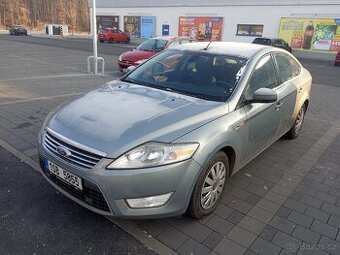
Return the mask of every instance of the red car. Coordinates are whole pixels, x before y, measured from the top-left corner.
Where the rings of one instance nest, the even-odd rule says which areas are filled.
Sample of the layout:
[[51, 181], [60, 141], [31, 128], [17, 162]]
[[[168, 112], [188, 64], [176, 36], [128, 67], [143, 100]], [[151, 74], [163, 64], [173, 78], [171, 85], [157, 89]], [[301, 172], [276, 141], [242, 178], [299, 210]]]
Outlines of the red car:
[[338, 51], [336, 55], [335, 61], [334, 65], [337, 66], [339, 66], [340, 64], [340, 51]]
[[118, 65], [120, 71], [125, 72], [129, 66], [136, 66], [142, 63], [159, 52], [167, 48], [186, 43], [195, 42], [195, 39], [190, 37], [170, 36], [161, 36], [152, 38], [140, 44], [137, 48], [130, 51], [124, 53], [119, 56]]
[[129, 43], [130, 41], [130, 36], [127, 34], [126, 34], [120, 30], [115, 28], [108, 28], [100, 30], [100, 31], [98, 35], [98, 39], [100, 43], [106, 42], [110, 43], [117, 42], [122, 42]]

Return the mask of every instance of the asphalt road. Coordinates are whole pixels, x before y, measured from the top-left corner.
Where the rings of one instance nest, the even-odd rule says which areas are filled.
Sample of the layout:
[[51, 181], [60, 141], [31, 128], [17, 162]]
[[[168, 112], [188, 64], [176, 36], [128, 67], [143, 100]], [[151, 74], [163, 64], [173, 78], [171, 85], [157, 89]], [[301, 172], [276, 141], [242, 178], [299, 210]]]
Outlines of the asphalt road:
[[[89, 39], [77, 39], [79, 38], [71, 39], [60, 39], [58, 36], [57, 39], [41, 37], [30, 36], [24, 37], [20, 36], [0, 35], [0, 40], [5, 40], [10, 41], [30, 43], [31, 44], [49, 46], [67, 49], [82, 50], [80, 51], [92, 52], [92, 41]], [[314, 83], [327, 85], [332, 86], [340, 87], [340, 68], [334, 66], [334, 61], [329, 61], [313, 59], [304, 59], [300, 58], [301, 63], [310, 71], [313, 76]], [[114, 44], [102, 43], [98, 43], [98, 54], [106, 54], [118, 57], [122, 53], [129, 50], [133, 49], [137, 45], [131, 44], [118, 43]], [[338, 70], [338, 72], [334, 72], [334, 70]], [[114, 68], [117, 69], [115, 65]]]
[[59, 193], [46, 182], [41, 175], [22, 162], [0, 146], [0, 198], [1, 202], [0, 211], [0, 254], [122, 254], [155, 254], [154, 252], [145, 247], [135, 239], [103, 217], [92, 212], [80, 206], [76, 206], [74, 202]]

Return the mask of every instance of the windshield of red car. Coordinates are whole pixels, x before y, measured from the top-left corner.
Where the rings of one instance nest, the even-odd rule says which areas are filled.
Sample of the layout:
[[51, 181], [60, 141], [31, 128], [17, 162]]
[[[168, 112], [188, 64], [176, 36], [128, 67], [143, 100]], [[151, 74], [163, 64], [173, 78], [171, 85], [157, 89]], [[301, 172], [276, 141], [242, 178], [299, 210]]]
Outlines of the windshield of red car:
[[167, 40], [159, 39], [149, 39], [137, 47], [137, 49], [145, 51], [162, 51], [164, 49], [168, 42]]

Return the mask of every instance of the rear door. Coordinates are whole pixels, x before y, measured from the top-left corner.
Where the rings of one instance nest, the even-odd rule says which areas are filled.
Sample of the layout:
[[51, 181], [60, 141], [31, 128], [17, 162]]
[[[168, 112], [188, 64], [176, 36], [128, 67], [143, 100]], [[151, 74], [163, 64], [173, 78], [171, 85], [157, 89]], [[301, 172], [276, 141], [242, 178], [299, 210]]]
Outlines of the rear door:
[[278, 71], [279, 81], [279, 85], [276, 89], [276, 91], [279, 96], [280, 105], [280, 112], [282, 116], [282, 124], [280, 130], [278, 134], [278, 138], [290, 129], [293, 123], [295, 116], [295, 108], [298, 94], [303, 91], [303, 87], [300, 86], [299, 75], [301, 71], [300, 65], [290, 56], [282, 52], [279, 52], [274, 54]]

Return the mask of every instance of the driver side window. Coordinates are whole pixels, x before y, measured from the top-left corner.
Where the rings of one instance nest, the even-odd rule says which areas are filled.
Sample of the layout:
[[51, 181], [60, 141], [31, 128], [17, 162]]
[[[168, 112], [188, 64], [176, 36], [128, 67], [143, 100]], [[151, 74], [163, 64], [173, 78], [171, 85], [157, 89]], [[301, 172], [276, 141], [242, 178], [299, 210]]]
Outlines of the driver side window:
[[261, 59], [260, 60], [256, 65], [249, 81], [248, 94], [251, 96], [257, 89], [262, 88], [274, 88], [278, 85], [277, 83], [276, 72], [273, 60], [271, 56], [267, 55]]

